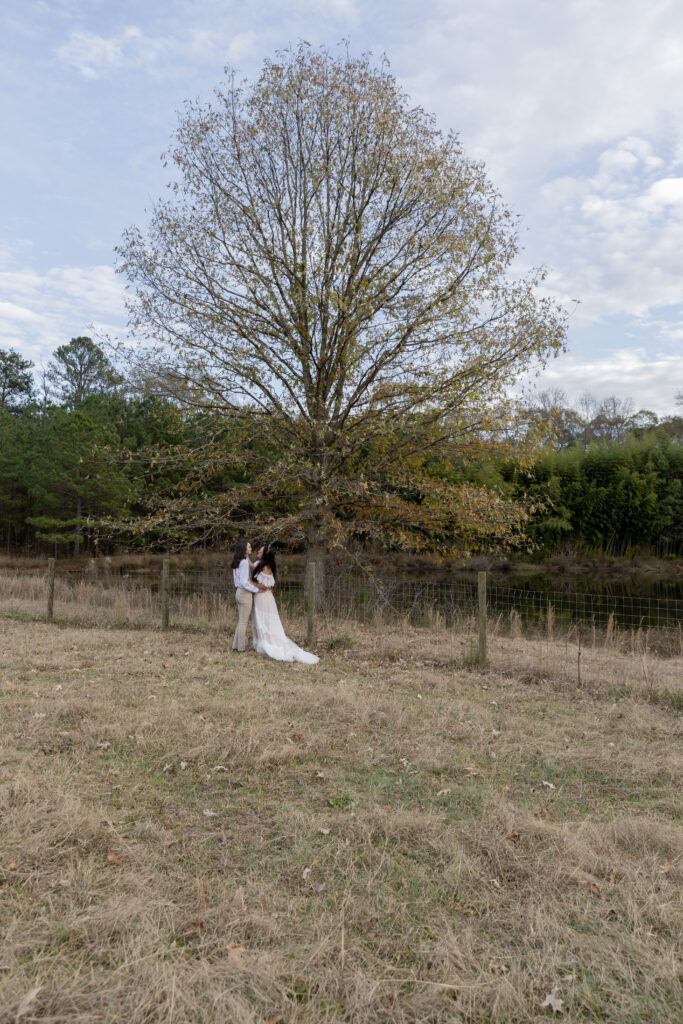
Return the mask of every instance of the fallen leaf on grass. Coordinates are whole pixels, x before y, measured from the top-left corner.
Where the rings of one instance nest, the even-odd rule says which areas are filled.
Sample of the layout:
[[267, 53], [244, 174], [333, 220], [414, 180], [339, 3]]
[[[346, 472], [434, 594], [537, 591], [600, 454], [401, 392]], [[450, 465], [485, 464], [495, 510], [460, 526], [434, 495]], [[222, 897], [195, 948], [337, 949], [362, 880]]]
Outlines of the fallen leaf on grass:
[[546, 997], [543, 1003], [541, 1004], [541, 1008], [552, 1008], [553, 1013], [563, 1013], [563, 1000], [556, 995], [556, 989], [546, 994]]
[[36, 1000], [38, 995], [42, 989], [42, 986], [35, 986], [23, 996], [18, 1006], [16, 1013], [16, 1019], [17, 1021], [28, 1014], [32, 1008]]
[[581, 887], [585, 887], [594, 895], [599, 896], [601, 895], [601, 891], [599, 887], [595, 882], [587, 880], [579, 880], [578, 884]]
[[8, 870], [12, 871], [17, 869], [17, 863], [15, 862], [11, 862], [8, 866]]
[[520, 834], [514, 831], [505, 836], [506, 840], [513, 842], [518, 842], [520, 838]]
[[129, 855], [122, 855], [120, 856], [110, 851], [107, 854], [107, 862], [114, 864], [121, 864], [129, 861], [130, 859]]
[[303, 870], [302, 874], [302, 878], [305, 882], [307, 880], [311, 873], [311, 867], [307, 867]]
[[501, 791], [506, 792], [510, 792], [510, 786], [508, 785], [504, 785], [502, 786], [501, 787]]
[[658, 872], [660, 876], [667, 874], [671, 869], [673, 865], [672, 857], [668, 856], [665, 864], [661, 865]]
[[278, 1014], [271, 1017], [264, 1023], [267, 1024], [282, 1024], [285, 1019], [283, 1014]]
[[242, 955], [246, 952], [245, 947], [234, 945], [229, 943], [227, 946], [228, 959], [238, 961], [242, 958]]

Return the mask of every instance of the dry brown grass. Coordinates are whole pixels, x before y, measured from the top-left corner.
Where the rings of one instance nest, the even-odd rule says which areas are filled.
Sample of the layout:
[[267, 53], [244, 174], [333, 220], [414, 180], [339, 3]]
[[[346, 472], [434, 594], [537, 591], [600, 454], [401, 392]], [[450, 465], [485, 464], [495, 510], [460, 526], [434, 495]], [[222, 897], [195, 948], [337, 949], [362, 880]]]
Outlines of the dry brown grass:
[[[322, 663], [313, 669], [232, 654], [227, 633], [60, 627], [0, 618], [0, 927], [0, 1019], [98, 1024], [317, 1022], [525, 1022], [549, 1019], [544, 996], [553, 989], [568, 1021], [673, 1022], [681, 1019], [680, 898], [682, 873], [680, 721], [671, 705], [645, 690], [580, 692], [561, 681], [468, 672], [440, 659], [424, 631], [327, 630], [321, 640]], [[39, 990], [19, 1019], [20, 1000], [38, 986]]]

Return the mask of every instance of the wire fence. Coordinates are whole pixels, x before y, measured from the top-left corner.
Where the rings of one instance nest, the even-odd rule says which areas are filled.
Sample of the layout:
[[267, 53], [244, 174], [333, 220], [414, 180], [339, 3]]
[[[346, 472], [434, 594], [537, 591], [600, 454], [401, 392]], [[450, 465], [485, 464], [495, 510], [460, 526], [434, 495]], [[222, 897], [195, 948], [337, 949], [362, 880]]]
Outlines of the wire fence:
[[[327, 576], [318, 605], [318, 635], [321, 648], [342, 642], [352, 645], [356, 636], [375, 635], [400, 658], [402, 651], [416, 651], [447, 667], [489, 668], [537, 679], [546, 677], [572, 680], [579, 686], [598, 685], [607, 678], [630, 685], [673, 687], [677, 691], [683, 681], [683, 601], [676, 598], [633, 597], [563, 591], [541, 591], [502, 586], [485, 578], [476, 582], [385, 579], [332, 569]], [[6, 573], [0, 576], [0, 612], [41, 618], [51, 585], [54, 617], [56, 622], [131, 627], [159, 627], [164, 619], [172, 628], [234, 630], [237, 619], [231, 570], [202, 567], [169, 571], [165, 579], [160, 571], [72, 571], [59, 565], [52, 584], [46, 574]], [[279, 577], [275, 594], [285, 627], [299, 641], [305, 633], [306, 589], [302, 579]]]

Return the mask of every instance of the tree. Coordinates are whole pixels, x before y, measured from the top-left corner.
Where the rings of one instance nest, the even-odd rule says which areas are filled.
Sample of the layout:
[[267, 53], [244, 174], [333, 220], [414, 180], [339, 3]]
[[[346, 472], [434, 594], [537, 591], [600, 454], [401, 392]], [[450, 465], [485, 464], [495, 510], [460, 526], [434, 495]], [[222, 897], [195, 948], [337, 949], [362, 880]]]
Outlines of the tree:
[[83, 404], [88, 397], [110, 391], [114, 383], [113, 367], [103, 350], [88, 337], [80, 336], [72, 339], [68, 344], [60, 346], [54, 353], [45, 373], [45, 379], [52, 387], [54, 393], [61, 404], [73, 409]]
[[30, 470], [30, 485], [37, 514], [28, 520], [37, 530], [36, 537], [57, 544], [73, 544], [74, 558], [80, 554], [83, 532], [89, 520], [97, 520], [100, 516], [122, 513], [133, 488], [118, 463], [119, 438], [111, 426], [94, 420], [82, 410], [69, 411], [60, 408], [51, 410], [40, 419]]
[[[195, 502], [194, 514], [235, 523], [234, 509], [246, 510], [257, 497], [288, 495], [290, 514], [272, 517], [271, 529], [307, 543], [308, 557], [322, 565], [328, 546], [347, 537], [349, 527], [399, 543], [430, 543], [435, 529], [445, 525], [467, 545], [488, 527], [501, 536], [519, 527], [520, 516], [482, 491], [455, 486], [429, 474], [430, 459], [443, 448], [462, 460], [509, 437], [506, 395], [511, 383], [563, 347], [564, 311], [536, 291], [542, 273], [513, 277], [508, 273], [519, 248], [515, 222], [479, 164], [466, 158], [455, 135], [440, 133], [429, 115], [413, 105], [384, 65], [374, 67], [370, 57], [332, 56], [303, 44], [266, 62], [255, 84], [238, 84], [230, 74], [211, 105], [187, 104], [170, 157], [178, 173], [168, 198], [155, 204], [146, 234], [132, 227], [123, 235], [119, 268], [135, 287], [129, 309], [132, 329], [152, 347], [133, 356], [132, 377], [178, 402], [247, 423], [246, 434], [268, 440], [267, 457], [251, 466], [251, 484], [211, 506]], [[239, 460], [241, 453], [222, 448], [206, 454], [204, 463], [213, 470], [218, 459]]]
[[25, 520], [30, 510], [30, 504], [26, 476], [28, 467], [31, 463], [31, 449], [30, 442], [33, 417], [29, 415], [17, 416], [12, 414], [0, 405], [0, 535], [9, 555], [12, 544], [22, 537], [25, 526]]
[[574, 443], [581, 434], [582, 422], [578, 413], [568, 405], [567, 393], [557, 387], [537, 393], [535, 405], [525, 411], [531, 429], [535, 430], [544, 444], [563, 447]]
[[620, 555], [646, 544], [654, 555], [679, 555], [683, 549], [683, 446], [657, 428], [639, 438], [632, 436], [617, 442], [594, 443], [586, 448], [578, 443], [560, 450], [546, 449], [530, 470], [520, 474], [513, 462], [500, 467], [507, 484], [536, 499], [537, 506], [528, 531], [549, 552], [559, 543], [567, 542]]
[[28, 405], [31, 401], [33, 396], [33, 378], [31, 371], [34, 364], [29, 360], [24, 359], [19, 353], [12, 349], [6, 350], [0, 350], [0, 407], [12, 412], [16, 412]]

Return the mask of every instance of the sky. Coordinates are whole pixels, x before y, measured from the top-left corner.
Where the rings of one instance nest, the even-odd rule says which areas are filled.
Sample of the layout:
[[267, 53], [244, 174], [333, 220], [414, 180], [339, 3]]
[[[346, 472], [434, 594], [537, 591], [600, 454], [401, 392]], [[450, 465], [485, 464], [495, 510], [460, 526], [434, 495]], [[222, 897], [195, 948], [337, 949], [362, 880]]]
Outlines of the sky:
[[683, 385], [683, 6], [680, 0], [377, 0], [242, 0], [2, 0], [0, 7], [0, 348], [14, 348], [41, 367], [57, 346], [78, 335], [125, 331], [124, 282], [115, 272], [114, 248], [126, 226], [146, 224], [146, 210], [163, 193], [168, 174], [159, 159], [170, 143], [179, 110], [186, 99], [209, 100], [228, 63], [246, 77], [255, 77], [265, 58], [301, 39], [333, 49], [345, 38], [353, 51], [387, 55], [392, 71], [415, 102], [434, 114], [440, 127], [457, 132], [467, 156], [485, 161], [490, 177], [521, 221], [521, 267], [547, 267], [546, 288], [570, 309], [567, 353], [554, 360], [538, 381], [538, 388], [562, 388], [574, 402], [584, 393], [632, 398], [636, 407], [671, 414]]

